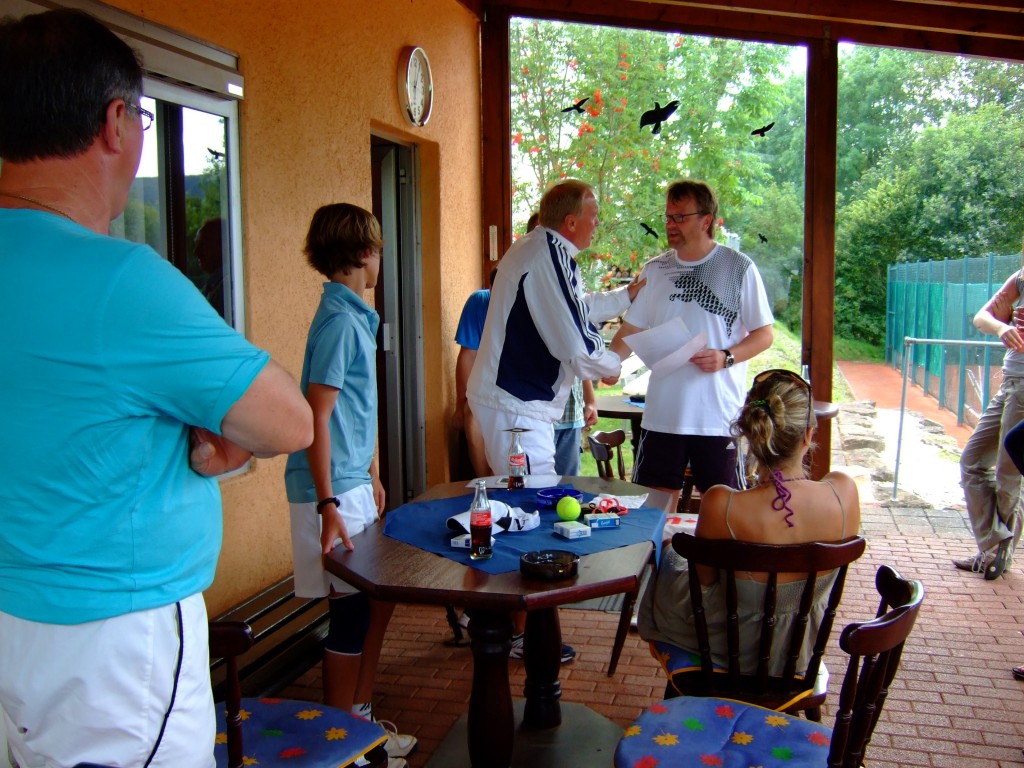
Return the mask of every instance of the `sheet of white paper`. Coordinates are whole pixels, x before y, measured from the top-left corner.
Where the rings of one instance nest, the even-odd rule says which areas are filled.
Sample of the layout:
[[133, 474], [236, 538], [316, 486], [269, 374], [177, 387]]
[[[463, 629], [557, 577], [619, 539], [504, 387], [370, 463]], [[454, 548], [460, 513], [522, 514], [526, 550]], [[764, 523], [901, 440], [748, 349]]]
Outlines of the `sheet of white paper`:
[[707, 341], [706, 333], [702, 331], [669, 355], [663, 358], [652, 366], [652, 370], [661, 373], [666, 373], [677, 369], [688, 362], [694, 354], [706, 347]]
[[677, 369], [688, 362], [691, 357], [706, 346], [707, 336], [703, 331], [692, 337], [686, 325], [680, 318], [676, 317], [669, 321], [653, 328], [630, 335], [624, 340], [651, 370], [666, 373]]
[[625, 340], [626, 344], [632, 349], [648, 368], [653, 368], [656, 363], [671, 354], [692, 337], [687, 327], [681, 318], [676, 317], [656, 327], [629, 335]]

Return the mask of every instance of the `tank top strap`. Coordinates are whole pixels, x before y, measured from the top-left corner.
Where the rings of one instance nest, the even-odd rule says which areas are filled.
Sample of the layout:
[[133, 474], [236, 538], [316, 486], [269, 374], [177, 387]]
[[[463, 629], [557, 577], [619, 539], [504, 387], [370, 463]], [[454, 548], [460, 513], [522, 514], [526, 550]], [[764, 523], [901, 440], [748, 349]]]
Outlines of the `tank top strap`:
[[730, 489], [725, 511], [725, 515], [724, 517], [727, 528], [733, 540], [735, 541], [736, 537], [729, 521], [729, 516], [731, 505], [735, 491]]
[[840, 538], [845, 538], [846, 512], [838, 493], [832, 483], [827, 480], [823, 480], [831, 489], [836, 499], [842, 514], [842, 529]]

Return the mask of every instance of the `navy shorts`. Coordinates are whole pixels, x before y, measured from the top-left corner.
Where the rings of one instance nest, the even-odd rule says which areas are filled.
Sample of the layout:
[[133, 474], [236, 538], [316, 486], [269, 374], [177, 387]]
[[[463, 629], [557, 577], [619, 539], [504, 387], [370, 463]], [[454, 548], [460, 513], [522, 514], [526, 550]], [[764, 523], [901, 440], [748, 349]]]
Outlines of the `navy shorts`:
[[737, 458], [735, 442], [732, 437], [716, 436], [681, 435], [651, 431], [641, 428], [633, 472], [633, 482], [646, 486], [678, 490], [683, 488], [685, 470], [688, 464], [693, 474], [695, 487], [702, 493], [711, 487], [719, 484], [736, 487], [736, 470]]

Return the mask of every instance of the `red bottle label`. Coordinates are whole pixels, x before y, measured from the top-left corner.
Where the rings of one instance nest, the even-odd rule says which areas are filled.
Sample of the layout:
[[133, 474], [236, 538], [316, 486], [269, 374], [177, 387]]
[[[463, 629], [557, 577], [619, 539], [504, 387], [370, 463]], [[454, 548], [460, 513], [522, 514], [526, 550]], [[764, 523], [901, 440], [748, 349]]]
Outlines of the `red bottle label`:
[[471, 526], [482, 526], [491, 527], [491, 513], [489, 509], [485, 511], [472, 511], [470, 521]]

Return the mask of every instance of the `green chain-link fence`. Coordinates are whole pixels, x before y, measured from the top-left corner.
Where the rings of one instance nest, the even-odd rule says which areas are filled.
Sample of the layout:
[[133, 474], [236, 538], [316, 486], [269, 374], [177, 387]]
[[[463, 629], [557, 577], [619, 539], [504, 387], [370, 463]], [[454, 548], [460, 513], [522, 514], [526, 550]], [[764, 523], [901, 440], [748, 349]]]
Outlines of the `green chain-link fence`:
[[[973, 316], [1012, 273], [1021, 267], [1021, 255], [992, 255], [954, 260], [896, 264], [889, 267], [887, 289], [886, 360], [895, 368], [902, 369], [906, 337], [958, 341], [994, 341], [973, 326]], [[997, 376], [1002, 364], [1003, 349], [937, 345], [915, 345], [910, 353], [908, 377], [928, 394], [936, 398], [941, 406], [955, 412], [959, 423], [973, 427], [998, 384]]]

